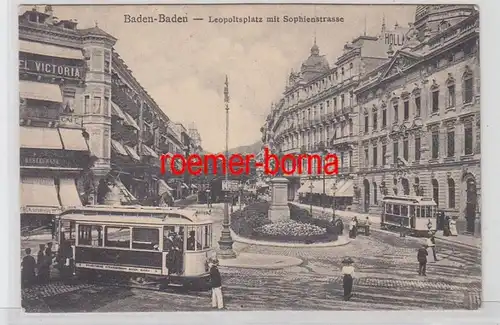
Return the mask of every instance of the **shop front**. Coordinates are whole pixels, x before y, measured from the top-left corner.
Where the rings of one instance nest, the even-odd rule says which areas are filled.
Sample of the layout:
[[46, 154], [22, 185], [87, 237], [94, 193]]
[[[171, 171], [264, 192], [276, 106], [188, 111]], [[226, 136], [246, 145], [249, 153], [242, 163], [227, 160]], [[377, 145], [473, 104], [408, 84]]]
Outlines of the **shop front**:
[[77, 182], [81, 174], [88, 166], [90, 158], [87, 144], [81, 129], [48, 128], [42, 127], [31, 127], [21, 126], [20, 168], [20, 201], [21, 223], [22, 227], [38, 228], [49, 224], [53, 217], [65, 209], [83, 205], [77, 187]]

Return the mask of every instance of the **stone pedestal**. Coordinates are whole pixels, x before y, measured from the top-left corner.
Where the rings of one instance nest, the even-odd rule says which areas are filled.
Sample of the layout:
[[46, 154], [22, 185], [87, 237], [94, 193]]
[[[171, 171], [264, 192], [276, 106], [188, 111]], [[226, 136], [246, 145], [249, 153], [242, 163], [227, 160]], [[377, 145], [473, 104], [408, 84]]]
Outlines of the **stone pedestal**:
[[289, 181], [285, 178], [278, 177], [271, 180], [271, 204], [268, 213], [268, 217], [272, 222], [285, 221], [290, 219], [290, 213], [288, 205], [288, 183]]

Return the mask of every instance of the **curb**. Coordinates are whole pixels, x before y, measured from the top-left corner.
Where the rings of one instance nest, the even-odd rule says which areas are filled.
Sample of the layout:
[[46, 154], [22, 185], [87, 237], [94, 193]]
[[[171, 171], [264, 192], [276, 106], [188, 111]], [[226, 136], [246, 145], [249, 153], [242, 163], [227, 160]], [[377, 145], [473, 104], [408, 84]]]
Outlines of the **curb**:
[[344, 239], [344, 241], [340, 241], [338, 240], [334, 242], [319, 243], [315, 244], [288, 243], [261, 241], [254, 240], [239, 236], [232, 230], [230, 230], [234, 241], [245, 244], [254, 245], [276, 247], [303, 248], [310, 248], [333, 247], [337, 247], [344, 246], [350, 243], [351, 241], [350, 239], [343, 236], [338, 237]]
[[[275, 257], [279, 260], [271, 264], [239, 264], [235, 263], [234, 265], [223, 265], [228, 262], [233, 261], [238, 259], [238, 253], [236, 259], [219, 259], [220, 266], [226, 268], [232, 268], [255, 269], [263, 269], [274, 270], [297, 266], [301, 265], [303, 262], [303, 260], [298, 258], [292, 257], [288, 257], [275, 255], [255, 254], [241, 253], [247, 255], [260, 256]], [[254, 261], [258, 263], [258, 258]]]
[[[443, 237], [435, 237], [438, 241], [442, 241], [455, 244], [455, 245], [460, 246], [468, 247], [469, 248], [481, 250], [481, 246], [477, 246], [457, 241]], [[374, 227], [371, 227], [370, 230], [389, 234], [395, 234], [395, 233], [378, 228]], [[336, 210], [336, 214], [336, 215], [341, 217], [342, 219], [349, 218], [348, 216], [341, 216], [343, 215], [337, 213], [338, 212], [343, 212], [341, 211]], [[413, 237], [406, 237], [408, 238], [417, 241], [419, 240], [419, 238]], [[295, 202], [288, 202], [300, 208], [301, 208], [301, 206], [296, 204]], [[319, 207], [314, 207], [313, 205], [313, 213], [316, 208], [316, 212], [318, 212], [317, 209], [322, 209]], [[362, 214], [364, 213], [359, 213]]]

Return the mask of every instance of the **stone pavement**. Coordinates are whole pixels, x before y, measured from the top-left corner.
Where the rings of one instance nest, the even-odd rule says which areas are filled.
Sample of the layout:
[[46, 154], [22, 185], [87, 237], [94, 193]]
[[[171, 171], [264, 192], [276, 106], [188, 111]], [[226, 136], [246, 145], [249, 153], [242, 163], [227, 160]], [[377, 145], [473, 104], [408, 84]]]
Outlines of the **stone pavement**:
[[[439, 240], [451, 242], [460, 245], [464, 245], [474, 247], [480, 249], [481, 247], [481, 238], [459, 234], [458, 236], [452, 236], [446, 237], [442, 235], [442, 232], [437, 232], [435, 237]], [[350, 211], [336, 210], [334, 215], [342, 217], [345, 222], [356, 216], [359, 219], [364, 219], [368, 217], [373, 226], [373, 229], [379, 231], [384, 231], [378, 228], [380, 224], [380, 216], [366, 214]], [[322, 208], [314, 205], [312, 209], [315, 216], [321, 216], [324, 212], [329, 218], [333, 213], [332, 208]], [[293, 202], [288, 202], [296, 205], [309, 211], [310, 205]]]
[[230, 268], [239, 268], [262, 269], [278, 269], [296, 266], [300, 265], [303, 261], [301, 259], [294, 257], [274, 255], [259, 254], [247, 253], [239, 253], [236, 258], [232, 259], [219, 259], [220, 266]]

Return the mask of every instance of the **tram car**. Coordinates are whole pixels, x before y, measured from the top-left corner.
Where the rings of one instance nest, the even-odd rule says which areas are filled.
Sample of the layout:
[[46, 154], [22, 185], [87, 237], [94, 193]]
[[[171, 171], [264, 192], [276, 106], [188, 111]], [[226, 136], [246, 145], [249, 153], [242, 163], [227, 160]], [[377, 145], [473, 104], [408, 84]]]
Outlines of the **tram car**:
[[436, 232], [436, 226], [437, 204], [432, 198], [417, 196], [385, 196], [382, 201], [381, 226], [382, 229], [396, 229], [401, 230], [402, 227], [409, 235], [418, 236], [427, 236], [431, 232]]
[[163, 207], [123, 206], [87, 206], [66, 210], [57, 219], [59, 245], [63, 263], [71, 276], [89, 281], [100, 278], [125, 280], [137, 284], [157, 285], [161, 289], [170, 286], [180, 286], [191, 289], [209, 290], [209, 277], [207, 260], [216, 254], [212, 246], [212, 229], [213, 223], [210, 216], [193, 210]]

